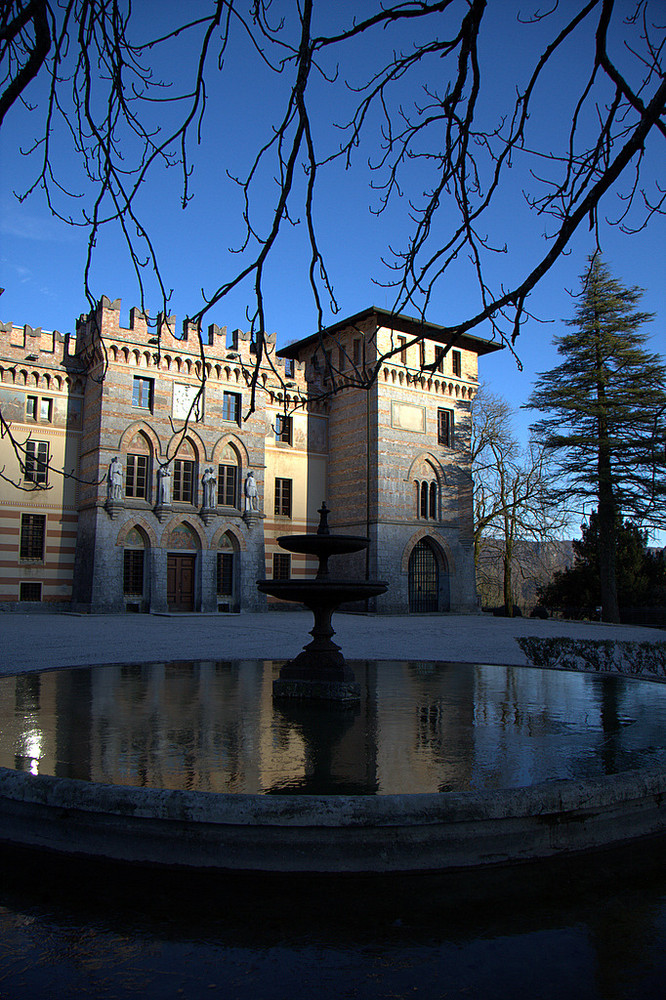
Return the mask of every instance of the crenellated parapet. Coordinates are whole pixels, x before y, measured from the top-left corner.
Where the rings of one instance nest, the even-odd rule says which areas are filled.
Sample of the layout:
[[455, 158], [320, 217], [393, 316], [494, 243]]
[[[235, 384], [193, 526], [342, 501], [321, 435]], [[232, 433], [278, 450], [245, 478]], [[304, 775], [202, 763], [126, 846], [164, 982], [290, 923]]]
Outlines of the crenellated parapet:
[[[176, 316], [159, 313], [152, 319], [148, 312], [136, 307], [130, 309], [128, 327], [121, 326], [120, 318], [122, 301], [102, 296], [95, 310], [88, 314], [82, 314], [77, 322], [76, 346], [88, 369], [96, 364], [122, 363], [200, 378], [204, 369], [206, 376], [244, 384], [255, 367], [258, 349], [257, 336], [250, 331], [235, 329], [229, 334], [227, 326], [209, 325], [204, 333], [196, 323], [186, 319], [178, 330]], [[276, 356], [276, 332], [263, 336], [263, 354], [259, 380], [259, 386], [289, 382], [296, 394], [306, 392], [305, 365]]]

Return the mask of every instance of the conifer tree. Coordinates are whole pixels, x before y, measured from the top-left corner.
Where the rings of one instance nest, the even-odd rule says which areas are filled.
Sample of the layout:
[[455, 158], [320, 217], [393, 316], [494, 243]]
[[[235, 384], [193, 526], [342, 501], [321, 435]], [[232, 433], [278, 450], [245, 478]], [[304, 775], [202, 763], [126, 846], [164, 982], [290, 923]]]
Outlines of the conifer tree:
[[565, 322], [572, 331], [554, 339], [564, 362], [539, 376], [527, 406], [547, 414], [533, 428], [544, 444], [556, 454], [563, 498], [596, 502], [598, 522], [598, 560], [603, 620], [619, 621], [616, 569], [617, 527], [625, 516], [646, 527], [663, 526], [666, 509], [666, 369], [660, 357], [646, 348], [647, 335], [642, 328], [653, 316], [636, 308], [643, 293], [639, 287], [626, 288], [613, 278], [598, 252], [590, 256], [573, 318]]

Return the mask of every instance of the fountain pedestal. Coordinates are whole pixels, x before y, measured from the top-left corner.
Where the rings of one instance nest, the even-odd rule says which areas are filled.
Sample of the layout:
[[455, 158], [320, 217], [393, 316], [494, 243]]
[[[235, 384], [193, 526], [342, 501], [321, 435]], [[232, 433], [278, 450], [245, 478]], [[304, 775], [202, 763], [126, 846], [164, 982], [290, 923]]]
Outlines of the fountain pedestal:
[[281, 547], [293, 552], [318, 555], [319, 567], [315, 580], [259, 580], [256, 585], [261, 592], [281, 599], [304, 604], [314, 613], [314, 626], [310, 633], [314, 637], [299, 655], [282, 667], [279, 678], [274, 681], [273, 692], [275, 698], [295, 698], [346, 701], [357, 701], [360, 697], [360, 688], [338, 645], [331, 640], [335, 633], [331, 621], [332, 615], [342, 603], [362, 601], [383, 593], [387, 590], [387, 584], [379, 581], [358, 581], [330, 578], [328, 568], [328, 560], [331, 555], [346, 554], [363, 550], [370, 544], [366, 537], [335, 535], [331, 533], [327, 521], [329, 510], [324, 502], [320, 511], [320, 523], [316, 534], [282, 536], [277, 540]]

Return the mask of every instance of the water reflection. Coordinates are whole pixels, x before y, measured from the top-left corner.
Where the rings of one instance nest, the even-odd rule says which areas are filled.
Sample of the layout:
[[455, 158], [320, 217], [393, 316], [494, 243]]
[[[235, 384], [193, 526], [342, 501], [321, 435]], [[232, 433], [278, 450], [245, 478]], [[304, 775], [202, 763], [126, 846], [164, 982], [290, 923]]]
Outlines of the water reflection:
[[0, 679], [0, 766], [105, 783], [237, 793], [380, 794], [516, 787], [559, 778], [587, 778], [666, 761], [666, 687], [624, 678], [569, 674], [526, 668], [401, 661], [353, 664], [363, 694], [356, 708], [291, 704], [273, 706], [271, 684], [281, 665], [270, 661], [189, 661], [68, 669]]

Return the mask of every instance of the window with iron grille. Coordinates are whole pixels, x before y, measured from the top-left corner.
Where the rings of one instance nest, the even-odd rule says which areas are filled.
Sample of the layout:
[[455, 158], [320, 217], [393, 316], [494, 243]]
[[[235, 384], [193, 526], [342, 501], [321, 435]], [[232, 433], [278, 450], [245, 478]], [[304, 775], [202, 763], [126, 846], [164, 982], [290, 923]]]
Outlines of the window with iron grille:
[[446, 447], [453, 448], [453, 411], [439, 408], [438, 411], [438, 443]]
[[45, 539], [46, 515], [25, 513], [21, 517], [20, 554], [20, 559], [30, 559], [43, 560]]
[[274, 513], [279, 516], [291, 517], [292, 509], [292, 480], [285, 478], [276, 478], [275, 483], [275, 490]]
[[292, 417], [281, 414], [276, 415], [275, 428], [275, 433], [276, 441], [291, 445], [292, 443]]
[[134, 376], [133, 381], [133, 388], [132, 403], [133, 407], [146, 408], [152, 411], [153, 405], [153, 393], [154, 379], [145, 377]]
[[41, 602], [41, 592], [42, 584], [38, 582], [21, 582], [19, 588], [19, 601]]
[[275, 553], [273, 556], [273, 579], [278, 580], [290, 579], [291, 566], [291, 556], [287, 553]]
[[194, 504], [194, 479], [195, 463], [190, 460], [175, 460], [173, 472], [173, 500], [179, 502]]
[[233, 593], [233, 564], [234, 556], [232, 552], [217, 552], [217, 594], [223, 596], [231, 596]]
[[237, 498], [238, 471], [237, 466], [221, 464], [218, 467], [218, 505], [233, 507], [238, 507]]
[[124, 549], [124, 556], [123, 593], [128, 596], [142, 596], [144, 587], [144, 549]]
[[224, 420], [231, 421], [239, 425], [241, 420], [241, 394], [229, 392], [223, 392], [223, 403], [222, 416]]
[[25, 468], [24, 477], [26, 481], [34, 483], [35, 485], [46, 486], [48, 482], [48, 456], [49, 446], [47, 442], [43, 442], [28, 440], [25, 445]]
[[461, 377], [461, 352], [453, 349], [452, 354], [452, 367], [453, 375], [457, 377]]
[[148, 499], [148, 456], [129, 454], [127, 456], [126, 470], [125, 493], [126, 497], [144, 499]]

